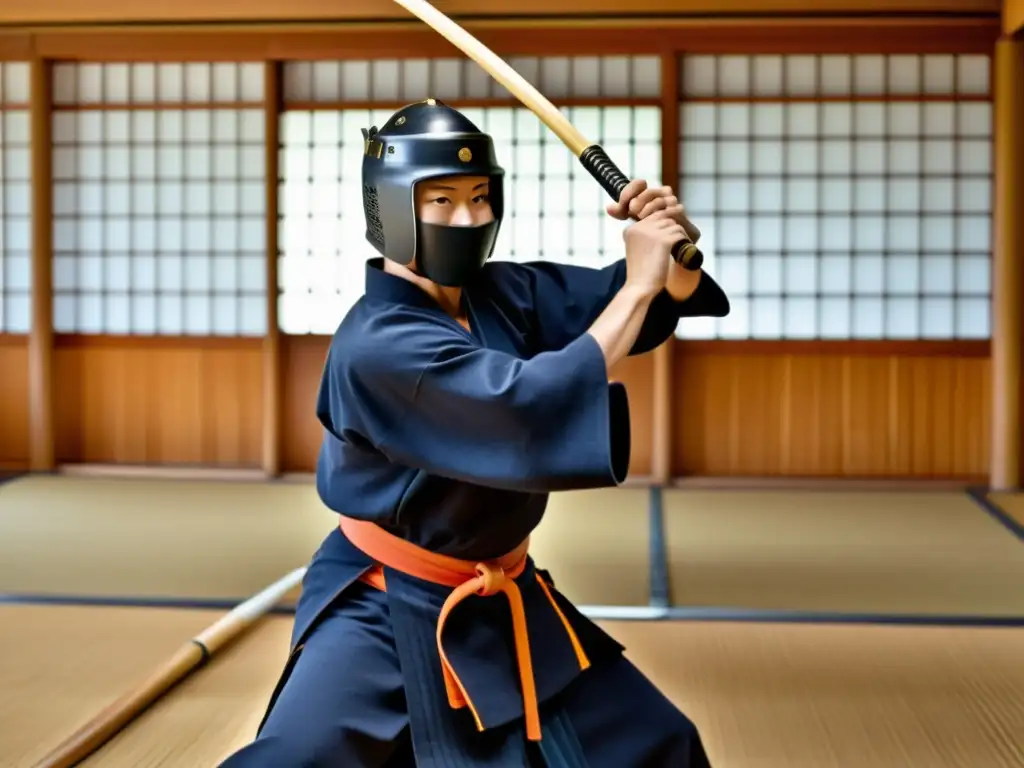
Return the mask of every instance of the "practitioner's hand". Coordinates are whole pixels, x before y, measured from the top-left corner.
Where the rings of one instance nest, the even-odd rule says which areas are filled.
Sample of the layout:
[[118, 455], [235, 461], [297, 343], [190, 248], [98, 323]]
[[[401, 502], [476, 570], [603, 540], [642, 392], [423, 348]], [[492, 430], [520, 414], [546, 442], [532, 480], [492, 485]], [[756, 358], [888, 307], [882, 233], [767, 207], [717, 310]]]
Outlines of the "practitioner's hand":
[[648, 214], [641, 220], [627, 227], [623, 233], [626, 250], [627, 278], [626, 284], [639, 290], [644, 296], [653, 297], [666, 287], [671, 260], [671, 252], [675, 243], [686, 236], [684, 228], [672, 215], [670, 211], [663, 209]]
[[645, 180], [636, 179], [630, 182], [624, 189], [618, 202], [609, 204], [606, 209], [607, 213], [615, 219], [624, 220], [631, 218], [638, 220], [644, 219], [657, 211], [665, 211], [678, 223], [683, 227], [688, 239], [696, 245], [701, 235], [699, 230], [687, 217], [683, 205], [668, 186], [650, 188]]

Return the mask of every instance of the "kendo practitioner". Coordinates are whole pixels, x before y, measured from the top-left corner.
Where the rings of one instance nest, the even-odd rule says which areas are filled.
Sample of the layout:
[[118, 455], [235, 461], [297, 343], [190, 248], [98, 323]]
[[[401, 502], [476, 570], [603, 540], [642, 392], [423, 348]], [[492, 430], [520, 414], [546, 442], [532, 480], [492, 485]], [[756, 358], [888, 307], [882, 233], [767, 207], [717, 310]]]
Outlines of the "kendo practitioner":
[[491, 139], [462, 114], [432, 98], [400, 109], [378, 130], [365, 130], [362, 176], [367, 238], [383, 256], [367, 261], [365, 292], [340, 323], [329, 349], [315, 408], [325, 433], [317, 464], [317, 492], [340, 520], [310, 561], [295, 619], [290, 656], [254, 740], [225, 760], [226, 768], [474, 768], [700, 768], [709, 764], [695, 725], [622, 655], [623, 647], [578, 611], [527, 554], [529, 536], [542, 519], [550, 491], [615, 487], [626, 478], [630, 449], [629, 409], [625, 389], [607, 377], [618, 360], [652, 350], [672, 335], [680, 317], [727, 315], [727, 297], [709, 275], [680, 268], [670, 257], [672, 245], [684, 236], [683, 211], [670, 190], [633, 181], [607, 212], [618, 219], [639, 219], [624, 230], [625, 256], [600, 270], [545, 262], [519, 263], [489, 261], [505, 211], [503, 179]]

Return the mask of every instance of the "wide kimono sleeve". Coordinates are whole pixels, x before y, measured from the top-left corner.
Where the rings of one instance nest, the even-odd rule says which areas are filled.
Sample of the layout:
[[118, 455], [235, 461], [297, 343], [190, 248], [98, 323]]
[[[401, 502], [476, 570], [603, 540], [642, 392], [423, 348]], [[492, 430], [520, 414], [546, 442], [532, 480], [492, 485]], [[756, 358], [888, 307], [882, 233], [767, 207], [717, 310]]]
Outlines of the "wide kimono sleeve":
[[433, 329], [427, 324], [414, 331], [396, 332], [329, 357], [319, 397], [321, 417], [326, 426], [353, 431], [394, 462], [440, 476], [496, 488], [538, 492], [613, 486], [626, 478], [630, 452], [630, 431], [627, 395], [623, 386], [608, 382], [603, 352], [593, 337], [586, 333], [561, 350], [542, 353], [527, 361], [476, 345], [469, 337], [448, 328]]
[[[621, 259], [603, 268], [595, 268], [546, 262], [503, 263], [504, 274], [496, 274], [495, 279], [527, 287], [513, 292], [528, 295], [541, 349], [558, 349], [586, 332], [626, 282], [626, 259]], [[683, 302], [676, 302], [667, 291], [662, 291], [651, 304], [640, 332], [629, 354], [636, 355], [651, 351], [673, 335], [682, 317], [721, 316], [729, 314], [729, 302], [724, 292], [709, 274], [704, 273], [693, 295]]]

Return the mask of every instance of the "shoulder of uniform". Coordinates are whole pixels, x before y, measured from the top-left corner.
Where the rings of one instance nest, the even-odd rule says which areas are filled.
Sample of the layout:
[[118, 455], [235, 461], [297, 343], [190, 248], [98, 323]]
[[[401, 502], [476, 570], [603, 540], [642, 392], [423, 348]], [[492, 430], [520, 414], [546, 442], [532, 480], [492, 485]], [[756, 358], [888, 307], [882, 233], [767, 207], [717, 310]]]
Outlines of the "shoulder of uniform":
[[517, 262], [501, 260], [487, 260], [480, 272], [480, 278], [484, 284], [490, 287], [514, 287], [518, 285], [527, 285], [531, 279], [530, 271], [528, 266]]
[[378, 381], [383, 377], [414, 376], [448, 348], [467, 345], [466, 337], [437, 314], [415, 307], [377, 302], [366, 302], [358, 312], [351, 313], [339, 328], [332, 341], [330, 355], [330, 365], [336, 373], [345, 376], [354, 375], [366, 382]]

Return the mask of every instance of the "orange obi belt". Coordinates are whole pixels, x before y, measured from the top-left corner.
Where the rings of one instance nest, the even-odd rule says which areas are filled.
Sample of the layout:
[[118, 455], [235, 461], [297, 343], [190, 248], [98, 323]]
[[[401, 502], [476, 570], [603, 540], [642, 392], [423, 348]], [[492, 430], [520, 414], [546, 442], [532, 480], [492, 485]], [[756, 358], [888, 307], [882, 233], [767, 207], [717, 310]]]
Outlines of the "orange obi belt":
[[[490, 561], [478, 562], [461, 560], [431, 552], [389, 533], [374, 523], [341, 516], [340, 528], [349, 541], [378, 564], [361, 577], [362, 581], [386, 592], [383, 566], [424, 581], [453, 588], [440, 610], [436, 632], [437, 645], [449, 705], [456, 710], [468, 706], [479, 731], [485, 730], [482, 721], [467, 692], [447, 657], [442, 640], [445, 623], [452, 610], [470, 595], [491, 596], [501, 592], [505, 594], [510, 606], [518, 668], [523, 698], [526, 734], [529, 740], [541, 741], [541, 728], [538, 703], [527, 630], [527, 621], [520, 589], [514, 580], [523, 573], [527, 560], [528, 540], [507, 555]], [[581, 668], [585, 670], [590, 664], [574, 630], [555, 601], [548, 586], [537, 573], [537, 581], [566, 629]]]

